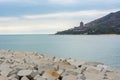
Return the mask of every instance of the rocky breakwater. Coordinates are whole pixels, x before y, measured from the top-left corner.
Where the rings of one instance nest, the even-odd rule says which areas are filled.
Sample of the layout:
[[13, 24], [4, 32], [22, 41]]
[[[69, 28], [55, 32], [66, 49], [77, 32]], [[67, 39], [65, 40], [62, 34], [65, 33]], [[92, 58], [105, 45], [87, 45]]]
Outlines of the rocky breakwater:
[[93, 62], [78, 61], [71, 59], [61, 59], [56, 57], [52, 57], [47, 55], [33, 52], [22, 52], [16, 51], [4, 50], [0, 50], [0, 80], [120, 80], [120, 70], [118, 69], [112, 68], [101, 63]]

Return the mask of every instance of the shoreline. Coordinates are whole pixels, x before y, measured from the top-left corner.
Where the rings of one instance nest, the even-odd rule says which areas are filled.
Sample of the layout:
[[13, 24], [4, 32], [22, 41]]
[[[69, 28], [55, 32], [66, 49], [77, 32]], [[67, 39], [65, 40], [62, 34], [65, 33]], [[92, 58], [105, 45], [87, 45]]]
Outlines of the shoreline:
[[80, 61], [69, 58], [68, 59], [64, 59], [53, 56], [45, 55], [47, 54], [42, 54], [35, 52], [29, 52], [6, 50], [0, 50], [0, 80], [116, 80], [120, 79], [120, 69], [114, 68], [108, 66], [103, 64], [103, 63], [96, 62], [92, 62]]
[[14, 35], [12, 36], [17, 35], [120, 35], [120, 34], [0, 34], [0, 36], [9, 35]]

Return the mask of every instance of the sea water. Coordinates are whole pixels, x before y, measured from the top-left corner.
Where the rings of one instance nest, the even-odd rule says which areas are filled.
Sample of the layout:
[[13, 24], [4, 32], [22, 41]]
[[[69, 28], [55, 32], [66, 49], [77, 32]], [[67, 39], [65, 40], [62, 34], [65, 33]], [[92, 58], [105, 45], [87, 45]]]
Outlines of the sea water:
[[6, 49], [22, 51], [31, 51], [35, 52], [44, 53], [53, 56], [55, 56], [63, 58], [72, 58], [74, 59], [88, 61], [101, 62], [107, 65], [114, 67], [120, 68], [120, 36], [118, 35], [48, 35], [34, 34], [32, 35], [0, 35], [0, 49]]

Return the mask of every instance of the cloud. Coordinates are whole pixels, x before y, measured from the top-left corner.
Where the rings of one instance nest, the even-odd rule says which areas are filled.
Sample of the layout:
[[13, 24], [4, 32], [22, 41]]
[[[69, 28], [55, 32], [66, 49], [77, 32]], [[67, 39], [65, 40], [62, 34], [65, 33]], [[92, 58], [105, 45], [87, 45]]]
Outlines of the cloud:
[[0, 2], [15, 2], [17, 0], [0, 0]]
[[114, 11], [118, 11], [118, 9], [114, 9], [112, 10], [92, 10], [80, 11], [72, 12], [68, 12], [54, 13], [45, 14], [31, 15], [27, 15], [23, 16], [23, 18], [30, 19], [34, 19], [47, 18], [74, 18], [79, 17], [83, 17], [87, 16], [85, 17], [93, 16], [91, 17], [98, 16], [102, 16], [109, 13]]
[[80, 0], [48, 0], [49, 2], [59, 4], [71, 4], [76, 3]]
[[80, 0], [47, 0], [41, 1], [43, 0], [0, 0], [0, 2], [40, 2], [38, 3], [42, 2], [46, 2], [59, 3], [73, 3], [78, 1]]
[[61, 30], [68, 29], [71, 25], [72, 27], [74, 23], [70, 21], [62, 20], [63, 21], [59, 20], [51, 20], [53, 21], [47, 20], [44, 21], [40, 20], [30, 21], [20, 20], [16, 20], [18, 21], [13, 21], [6, 24], [7, 23], [4, 23], [0, 24], [0, 34], [30, 34], [28, 33], [36, 34], [34, 33], [38, 34], [53, 33], [54, 33], [59, 30]]
[[120, 0], [0, 0], [0, 3], [5, 2], [10, 2], [15, 3], [13, 2], [17, 3], [15, 2], [20, 3], [33, 3], [34, 5], [34, 3], [38, 4], [42, 4], [42, 3], [46, 4], [47, 3], [60, 4], [72, 4], [76, 3], [79, 4], [77, 3], [81, 4], [85, 4], [83, 5], [90, 4], [94, 4], [92, 3], [96, 4], [100, 4], [104, 3], [102, 4], [106, 3], [107, 4], [120, 3]]
[[4, 22], [8, 21], [20, 19], [17, 17], [0, 17], [0, 22]]
[[90, 10], [82, 11], [70, 12], [54, 13], [45, 14], [33, 15], [26, 15], [19, 17], [0, 17], [0, 34], [25, 34], [34, 33], [38, 34], [51, 33], [56, 33], [54, 32], [59, 31], [71, 28], [75, 26], [78, 26], [80, 21], [88, 22], [95, 19], [103, 16], [111, 12], [117, 11], [119, 9], [116, 9], [112, 10]]

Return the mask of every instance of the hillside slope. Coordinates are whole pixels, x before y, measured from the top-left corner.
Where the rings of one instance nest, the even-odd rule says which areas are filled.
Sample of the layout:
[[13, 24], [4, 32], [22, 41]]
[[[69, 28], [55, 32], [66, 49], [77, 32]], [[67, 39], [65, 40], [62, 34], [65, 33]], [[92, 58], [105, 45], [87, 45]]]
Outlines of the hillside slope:
[[64, 31], [57, 32], [56, 34], [120, 34], [120, 11], [117, 12], [113, 13], [111, 13], [103, 17], [90, 22], [86, 24], [85, 25], [83, 29], [81, 30], [79, 30], [79, 27], [77, 31], [75, 28], [66, 30]]

